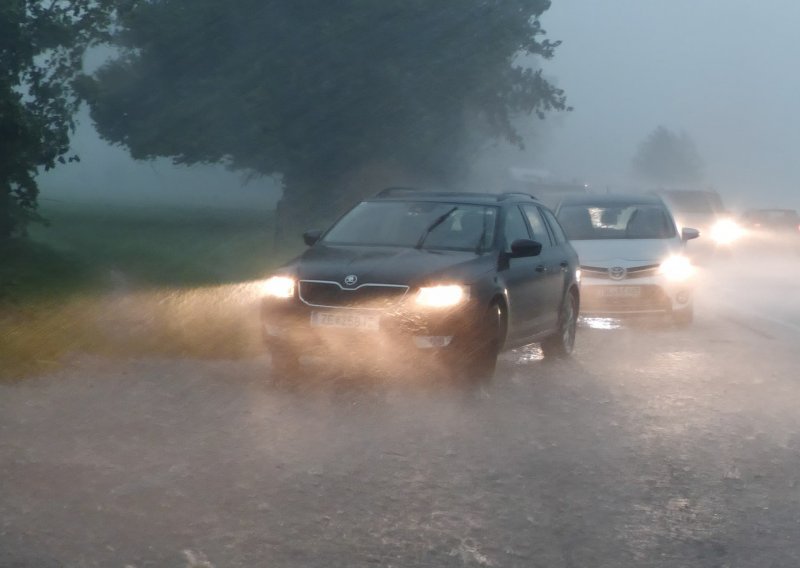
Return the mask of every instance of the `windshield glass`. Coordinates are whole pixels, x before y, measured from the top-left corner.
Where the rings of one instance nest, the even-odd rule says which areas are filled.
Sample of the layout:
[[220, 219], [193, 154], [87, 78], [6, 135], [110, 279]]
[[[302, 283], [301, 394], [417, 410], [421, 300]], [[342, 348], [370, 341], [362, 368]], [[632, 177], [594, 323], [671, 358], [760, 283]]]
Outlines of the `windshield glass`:
[[415, 201], [370, 201], [361, 203], [344, 216], [321, 240], [326, 243], [340, 245], [418, 247], [426, 249], [473, 251], [477, 252], [491, 248], [494, 242], [497, 208], [493, 206]]
[[674, 225], [663, 206], [646, 204], [624, 204], [602, 205], [585, 204], [581, 205], [568, 205], [561, 208], [558, 215], [558, 219], [567, 235], [572, 240], [621, 239], [663, 239], [676, 237], [676, 230]]

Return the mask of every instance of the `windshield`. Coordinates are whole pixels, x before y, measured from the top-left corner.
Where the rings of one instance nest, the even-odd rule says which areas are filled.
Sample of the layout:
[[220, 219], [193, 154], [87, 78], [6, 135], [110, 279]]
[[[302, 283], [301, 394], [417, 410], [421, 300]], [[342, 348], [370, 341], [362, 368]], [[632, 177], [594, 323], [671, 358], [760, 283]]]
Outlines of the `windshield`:
[[323, 243], [339, 245], [416, 247], [427, 249], [474, 251], [479, 252], [491, 248], [494, 242], [497, 208], [492, 206], [414, 201], [367, 201], [359, 204], [335, 224], [322, 239]]
[[600, 205], [586, 204], [584, 205], [568, 205], [561, 208], [558, 215], [558, 219], [570, 240], [629, 239], [664, 239], [676, 237], [676, 228], [663, 206], [646, 204], [612, 205]]

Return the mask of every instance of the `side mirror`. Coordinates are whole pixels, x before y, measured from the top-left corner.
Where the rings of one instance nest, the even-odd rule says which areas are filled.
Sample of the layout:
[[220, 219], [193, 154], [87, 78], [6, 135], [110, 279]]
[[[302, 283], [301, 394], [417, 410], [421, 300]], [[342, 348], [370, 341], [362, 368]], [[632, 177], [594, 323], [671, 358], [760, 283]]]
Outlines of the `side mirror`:
[[682, 241], [686, 241], [698, 238], [700, 235], [700, 231], [696, 229], [692, 228], [683, 228], [681, 232]]
[[312, 246], [319, 241], [322, 235], [322, 231], [318, 230], [310, 230], [303, 233], [303, 237], [304, 243], [308, 246]]
[[542, 248], [542, 244], [536, 241], [525, 239], [519, 239], [512, 242], [511, 247], [511, 258], [532, 257], [538, 256], [541, 252]]

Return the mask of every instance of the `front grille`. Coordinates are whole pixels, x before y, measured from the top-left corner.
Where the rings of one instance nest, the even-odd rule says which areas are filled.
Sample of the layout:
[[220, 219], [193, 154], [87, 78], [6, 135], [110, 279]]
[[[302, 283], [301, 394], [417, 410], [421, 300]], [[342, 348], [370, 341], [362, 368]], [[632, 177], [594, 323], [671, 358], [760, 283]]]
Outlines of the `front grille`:
[[[658, 274], [660, 264], [654, 264], [627, 268], [627, 272], [625, 277], [621, 280], [641, 278], [654, 276]], [[607, 279], [611, 280], [608, 270], [608, 268], [588, 266], [581, 266], [582, 275], [589, 277], [601, 279]]]
[[352, 289], [344, 288], [335, 282], [305, 281], [299, 281], [299, 294], [301, 301], [311, 306], [322, 307], [375, 309], [386, 309], [396, 306], [402, 299], [408, 291], [408, 286], [373, 284], [365, 284]]
[[641, 295], [637, 297], [606, 297], [602, 295], [602, 290], [606, 286], [583, 286], [581, 292], [581, 309], [590, 312], [624, 312], [647, 311], [670, 311], [671, 305], [669, 298], [659, 286], [646, 285], [641, 287]]

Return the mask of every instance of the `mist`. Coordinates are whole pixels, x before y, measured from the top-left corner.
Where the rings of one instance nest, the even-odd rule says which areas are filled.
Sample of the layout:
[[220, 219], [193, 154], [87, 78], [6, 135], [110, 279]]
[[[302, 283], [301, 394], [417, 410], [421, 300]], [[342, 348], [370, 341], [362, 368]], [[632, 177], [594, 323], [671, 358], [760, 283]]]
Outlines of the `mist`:
[[[790, 154], [800, 146], [800, 119], [797, 113], [788, 113], [800, 91], [800, 78], [793, 70], [800, 5], [789, 0], [777, 0], [761, 8], [743, 0], [696, 3], [686, 0], [663, 3], [644, 3], [638, 0], [621, 0], [611, 3], [589, 3], [576, 0], [559, 0], [541, 18], [549, 38], [563, 41], [552, 60], [531, 62], [545, 70], [546, 76], [566, 91], [573, 112], [550, 114], [543, 122], [535, 117], [520, 117], [516, 126], [527, 140], [524, 151], [504, 142], [487, 143], [472, 177], [473, 186], [490, 189], [498, 186], [510, 166], [541, 168], [561, 180], [584, 180], [596, 188], [627, 189], [643, 185], [632, 174], [631, 161], [639, 143], [658, 125], [686, 132], [693, 138], [706, 165], [702, 185], [715, 188], [735, 209], [752, 205], [800, 207], [797, 187], [800, 171]], [[87, 112], [80, 115], [72, 146], [83, 162], [64, 166], [40, 176], [43, 199], [69, 199], [78, 198], [186, 203], [186, 199], [210, 205], [257, 203], [271, 208], [280, 196], [280, 181], [266, 177], [248, 181], [243, 175], [215, 165], [186, 167], [174, 165], [167, 159], [136, 163], [123, 148], [110, 146], [98, 138]], [[98, 52], [89, 57], [88, 67], [95, 67], [108, 53]]]
[[741, 0], [702, 2], [679, 0], [668, 2], [643, 2], [635, 0], [596, 3], [573, 0], [559, 0], [546, 13], [543, 24], [551, 38], [563, 40], [555, 58], [545, 66], [566, 92], [574, 111], [562, 117], [537, 161], [557, 171], [573, 173], [591, 180], [594, 187], [628, 187], [638, 185], [631, 172], [631, 160], [639, 143], [659, 124], [690, 134], [705, 162], [705, 184], [718, 190], [732, 207], [798, 207], [800, 200], [797, 190], [800, 170], [792, 155], [800, 145], [800, 115], [792, 111], [800, 89], [800, 76], [794, 71], [797, 45], [796, 23], [800, 18], [800, 4], [787, 0], [758, 4]]

